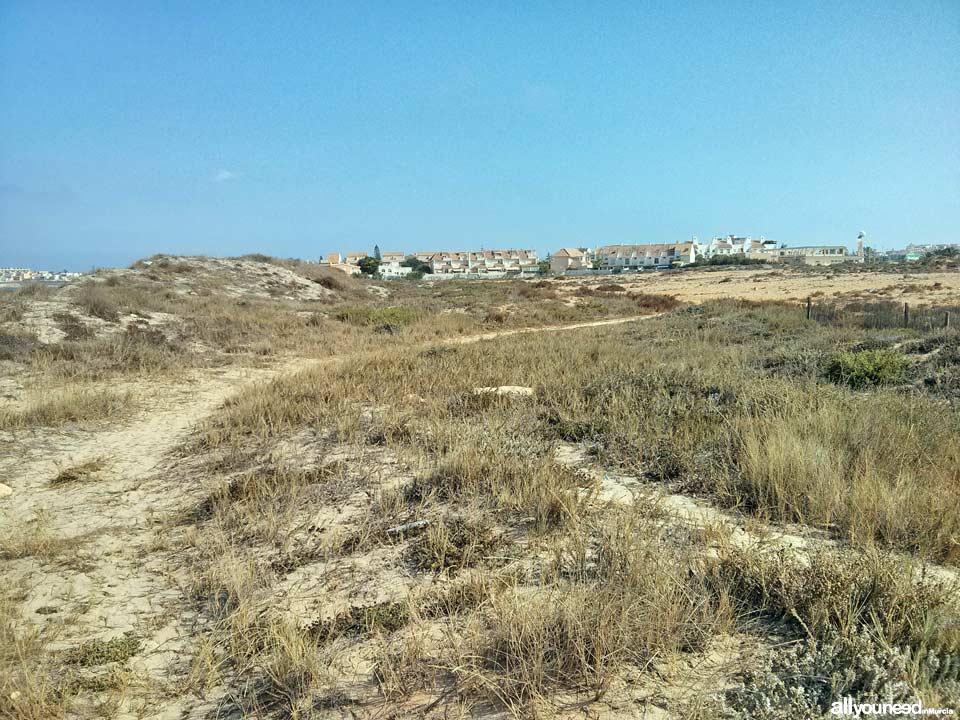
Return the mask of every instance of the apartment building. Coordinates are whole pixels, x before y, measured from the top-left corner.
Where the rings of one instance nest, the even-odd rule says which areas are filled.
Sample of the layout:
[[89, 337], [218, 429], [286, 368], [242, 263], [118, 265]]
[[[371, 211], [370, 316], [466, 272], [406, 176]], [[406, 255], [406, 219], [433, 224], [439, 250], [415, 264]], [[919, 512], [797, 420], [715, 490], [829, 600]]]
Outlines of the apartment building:
[[811, 265], [827, 265], [845, 262], [863, 262], [863, 257], [855, 254], [850, 254], [846, 246], [836, 246], [824, 245], [822, 246], [803, 246], [780, 248], [773, 251], [772, 256], [782, 262]]
[[610, 270], [631, 270], [663, 268], [670, 267], [676, 263], [682, 265], [695, 262], [698, 255], [698, 244], [692, 241], [681, 243], [634, 245], [616, 245], [597, 247], [595, 255], [601, 269]]
[[741, 236], [730, 235], [723, 237], [714, 237], [702, 250], [702, 255], [707, 258], [718, 256], [735, 255], [739, 254], [754, 259], [764, 259], [776, 250], [776, 242], [762, 237], [755, 239], [748, 236]]
[[433, 253], [422, 261], [430, 263], [434, 275], [506, 273], [533, 273], [539, 271], [537, 251], [530, 250], [506, 249], [504, 250], [486, 250], [477, 252], [469, 251], [460, 252], [452, 251], [442, 251]]

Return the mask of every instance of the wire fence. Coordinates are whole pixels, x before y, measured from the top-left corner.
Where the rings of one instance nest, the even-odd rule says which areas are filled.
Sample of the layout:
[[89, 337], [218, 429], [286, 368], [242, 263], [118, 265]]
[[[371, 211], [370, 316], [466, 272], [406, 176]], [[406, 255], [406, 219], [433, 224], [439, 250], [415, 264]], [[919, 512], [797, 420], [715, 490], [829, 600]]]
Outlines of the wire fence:
[[875, 329], [896, 328], [910, 328], [925, 332], [941, 330], [955, 326], [960, 320], [960, 305], [912, 305], [908, 303], [886, 302], [857, 302], [840, 305], [829, 303], [818, 303], [808, 297], [805, 307], [806, 318], [827, 325], [859, 327]]

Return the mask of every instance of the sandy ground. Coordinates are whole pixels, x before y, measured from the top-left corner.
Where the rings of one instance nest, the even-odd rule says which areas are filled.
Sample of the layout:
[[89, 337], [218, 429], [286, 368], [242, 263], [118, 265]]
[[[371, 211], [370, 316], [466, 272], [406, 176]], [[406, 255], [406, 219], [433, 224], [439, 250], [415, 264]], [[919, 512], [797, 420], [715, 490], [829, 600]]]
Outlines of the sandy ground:
[[828, 269], [800, 271], [789, 269], [732, 269], [728, 270], [664, 271], [614, 275], [577, 279], [575, 283], [590, 285], [615, 283], [633, 291], [671, 294], [684, 301], [699, 302], [733, 297], [751, 300], [804, 301], [807, 297], [844, 300], [861, 299], [883, 301], [904, 301], [937, 304], [960, 304], [960, 273], [952, 272], [937, 273], [847, 272], [833, 272]]
[[[4, 562], [3, 573], [8, 587], [22, 588], [21, 611], [23, 621], [55, 630], [56, 640], [51, 649], [63, 649], [95, 638], [110, 639], [131, 631], [144, 640], [139, 654], [130, 662], [138, 684], [163, 686], [188, 670], [191, 614], [184, 612], [183, 591], [174, 560], [164, 551], [162, 524], [196, 500], [197, 488], [179, 487], [176, 479], [164, 473], [170, 451], [186, 438], [192, 428], [242, 385], [265, 380], [281, 371], [295, 369], [298, 362], [266, 370], [234, 369], [201, 375], [190, 384], [153, 386], [143, 412], [121, 425], [102, 425], [94, 429], [37, 432], [29, 439], [21, 435], [17, 450], [0, 459], [0, 479], [14, 490], [12, 496], [0, 501], [0, 523], [6, 528], [22, 528], [25, 534], [42, 529], [47, 536], [69, 543], [62, 554], [47, 562], [31, 557]], [[152, 708], [135, 699], [143, 693], [131, 692], [119, 716], [180, 717], [184, 708], [178, 698]], [[53, 487], [49, 484], [60, 470], [98, 460], [104, 467], [92, 477], [73, 484]]]

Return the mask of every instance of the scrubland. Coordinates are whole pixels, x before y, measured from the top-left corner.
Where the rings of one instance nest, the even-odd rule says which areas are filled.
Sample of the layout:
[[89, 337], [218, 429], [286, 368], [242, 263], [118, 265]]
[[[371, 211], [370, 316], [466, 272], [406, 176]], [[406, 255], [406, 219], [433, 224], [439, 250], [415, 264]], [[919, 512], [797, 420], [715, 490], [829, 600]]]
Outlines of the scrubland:
[[[298, 363], [245, 384], [169, 439], [162, 460], [116, 504], [118, 520], [130, 515], [127, 541], [137, 545], [120, 575], [150, 564], [150, 591], [170, 598], [161, 612], [144, 610], [129, 626], [91, 627], [89, 597], [65, 594], [48, 614], [37, 589], [7, 592], [0, 606], [1, 713], [16, 717], [178, 714], [193, 717], [635, 717], [820, 718], [844, 694], [872, 701], [922, 699], [928, 707], [960, 704], [960, 338], [955, 330], [866, 329], [853, 322], [807, 322], [798, 304], [729, 299], [684, 305], [672, 296], [617, 284], [543, 281], [416, 285], [377, 283], [317, 275], [331, 294], [317, 300], [238, 297], [223, 289], [144, 305], [140, 312], [176, 315], [184, 336], [170, 340], [171, 365], [111, 365], [101, 348], [63, 366], [46, 354], [71, 343], [121, 341], [116, 334], [33, 347], [15, 362], [34, 378], [76, 378], [85, 383], [166, 377], [187, 367], [198, 372], [239, 364], [267, 373], [269, 364], [294, 355]], [[38, 585], [90, 577], [106, 526], [66, 533], [48, 513], [0, 539], [5, 574]], [[41, 494], [54, 506], [68, 492], [78, 513], [108, 490], [117, 462], [99, 450], [46, 476]], [[2, 427], [15, 435], [91, 418], [19, 405], [3, 416]], [[123, 318], [140, 300], [110, 294], [109, 278], [79, 292], [88, 313]], [[506, 333], [629, 316], [634, 322], [550, 332]], [[131, 503], [150, 499], [139, 523]], [[189, 275], [177, 262], [171, 258], [164, 272]]]

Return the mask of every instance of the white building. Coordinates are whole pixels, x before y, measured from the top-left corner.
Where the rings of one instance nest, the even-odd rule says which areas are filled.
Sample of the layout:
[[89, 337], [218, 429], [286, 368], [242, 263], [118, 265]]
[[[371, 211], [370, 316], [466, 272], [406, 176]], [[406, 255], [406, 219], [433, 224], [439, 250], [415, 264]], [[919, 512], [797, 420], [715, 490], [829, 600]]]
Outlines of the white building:
[[760, 259], [776, 250], [776, 241], [768, 240], [761, 236], [759, 239], [741, 236], [729, 235], [724, 237], [714, 237], [708, 245], [703, 248], [703, 256], [709, 258], [717, 256], [740, 255], [751, 258]]
[[782, 262], [811, 265], [829, 265], [844, 262], [863, 262], [863, 256], [855, 254], [851, 255], [846, 246], [798, 246], [796, 247], [779, 248], [774, 251], [776, 259]]
[[682, 243], [635, 245], [615, 245], [598, 247], [595, 254], [601, 269], [614, 270], [630, 270], [666, 268], [676, 265], [684, 265], [694, 263], [698, 256], [698, 244], [692, 241]]
[[549, 260], [549, 268], [552, 273], [561, 273], [571, 270], [579, 270], [591, 268], [591, 253], [587, 250], [582, 250], [578, 248], [563, 248], [550, 255]]
[[380, 264], [378, 268], [379, 274], [384, 278], [392, 279], [401, 278], [413, 272], [413, 268], [404, 266], [401, 264], [406, 258], [405, 254], [401, 252], [382, 252], [380, 258]]
[[[539, 271], [539, 261], [536, 251], [507, 249], [501, 250], [467, 251], [463, 252], [451, 251], [442, 251], [433, 253], [423, 262], [429, 262], [434, 275], [465, 274], [479, 274], [534, 273]], [[422, 259], [418, 253], [417, 258]]]

